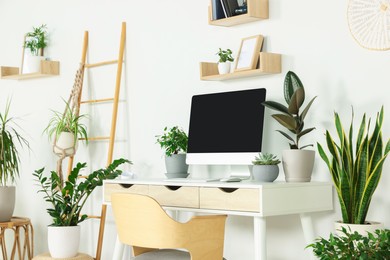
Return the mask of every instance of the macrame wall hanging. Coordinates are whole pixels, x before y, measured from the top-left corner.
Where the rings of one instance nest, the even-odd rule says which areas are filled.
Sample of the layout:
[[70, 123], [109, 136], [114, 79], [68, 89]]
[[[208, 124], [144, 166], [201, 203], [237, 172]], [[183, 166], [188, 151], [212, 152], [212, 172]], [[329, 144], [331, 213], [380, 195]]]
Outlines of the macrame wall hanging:
[[351, 33], [353, 37], [359, 45], [367, 49], [382, 51], [390, 49], [390, 0], [350, 0], [349, 2], [347, 14], [349, 27]]

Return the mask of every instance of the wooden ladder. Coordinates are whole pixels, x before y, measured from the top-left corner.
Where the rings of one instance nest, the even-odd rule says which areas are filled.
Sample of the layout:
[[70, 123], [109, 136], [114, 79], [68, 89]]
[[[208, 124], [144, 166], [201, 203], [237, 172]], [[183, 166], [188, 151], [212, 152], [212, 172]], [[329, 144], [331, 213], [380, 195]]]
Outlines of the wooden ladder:
[[[85, 31], [84, 36], [83, 47], [81, 59], [82, 78], [84, 77], [84, 73], [85, 69], [90, 69], [102, 66], [109, 65], [117, 64], [117, 68], [115, 88], [114, 97], [110, 98], [106, 98], [91, 100], [81, 101], [83, 83], [81, 83], [81, 89], [79, 97], [78, 108], [82, 104], [92, 104], [104, 102], [113, 102], [113, 107], [111, 121], [110, 135], [106, 136], [88, 137], [88, 141], [94, 141], [109, 140], [109, 145], [106, 165], [112, 164], [112, 160], [115, 138], [117, 117], [122, 71], [124, 55], [124, 51], [126, 38], [126, 24], [124, 21], [122, 24], [119, 50], [118, 59], [116, 60], [105, 61], [91, 64], [86, 64], [86, 59], [89, 39], [88, 35], [88, 31]], [[100, 219], [100, 223], [98, 240], [96, 254], [95, 260], [100, 260], [101, 256], [103, 241], [104, 230], [105, 226], [106, 214], [107, 206], [103, 204], [102, 207], [100, 216], [89, 216], [89, 218], [96, 218]], [[73, 168], [73, 156], [69, 158], [68, 165], [68, 176]]]

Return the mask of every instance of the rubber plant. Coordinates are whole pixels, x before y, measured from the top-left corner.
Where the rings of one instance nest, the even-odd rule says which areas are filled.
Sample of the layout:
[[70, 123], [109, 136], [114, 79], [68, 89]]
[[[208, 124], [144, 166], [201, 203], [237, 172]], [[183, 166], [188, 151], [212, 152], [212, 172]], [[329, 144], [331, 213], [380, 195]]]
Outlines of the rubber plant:
[[86, 168], [86, 163], [78, 163], [73, 169], [68, 177], [68, 181], [62, 182], [56, 171], [51, 171], [50, 177], [44, 176], [44, 168], [35, 171], [33, 175], [36, 179], [36, 181], [41, 188], [37, 193], [44, 193], [44, 200], [52, 205], [47, 210], [48, 214], [52, 217], [52, 222], [51, 226], [75, 226], [79, 223], [83, 222], [87, 217], [87, 215], [80, 213], [88, 198], [95, 188], [102, 185], [104, 179], [114, 179], [122, 173], [117, 167], [125, 163], [132, 163], [125, 159], [116, 159], [106, 168], [99, 169], [94, 171], [90, 174], [82, 181], [79, 180], [80, 171]]
[[352, 120], [349, 129], [349, 133], [345, 131], [338, 114], [334, 113], [334, 120], [339, 142], [338, 144], [327, 130], [326, 132], [326, 143], [330, 154], [328, 156], [321, 145], [317, 143], [318, 150], [321, 157], [327, 165], [337, 192], [341, 208], [343, 222], [353, 224], [364, 224], [372, 197], [378, 185], [382, 172], [382, 168], [386, 158], [390, 150], [390, 138], [385, 145], [382, 139], [382, 128], [384, 111], [383, 106], [377, 115], [374, 128], [371, 134], [369, 134], [371, 119], [366, 120], [366, 114], [363, 115], [357, 135], [355, 152], [354, 153], [353, 134], [353, 111], [352, 114]]
[[272, 115], [274, 119], [288, 130], [293, 136], [284, 131], [276, 130], [290, 141], [289, 145], [291, 149], [302, 149], [309, 146], [313, 146], [312, 144], [301, 146], [299, 145], [300, 138], [315, 129], [315, 127], [308, 128], [304, 129], [304, 120], [310, 108], [316, 97], [310, 100], [310, 101], [302, 111], [301, 108], [304, 103], [305, 99], [305, 92], [304, 87], [301, 81], [297, 75], [293, 71], [288, 71], [285, 77], [284, 84], [284, 96], [287, 106], [277, 102], [273, 101], [266, 101], [261, 104], [280, 113]]

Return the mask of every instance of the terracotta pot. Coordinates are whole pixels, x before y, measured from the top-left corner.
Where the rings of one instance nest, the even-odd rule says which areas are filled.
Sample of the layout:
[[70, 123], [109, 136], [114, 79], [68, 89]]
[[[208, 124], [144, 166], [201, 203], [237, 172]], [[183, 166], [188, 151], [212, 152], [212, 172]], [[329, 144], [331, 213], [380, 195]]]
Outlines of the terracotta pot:
[[70, 258], [76, 256], [78, 252], [80, 239], [80, 226], [48, 226], [48, 245], [50, 254], [52, 258]]
[[290, 150], [284, 150], [282, 154], [283, 170], [284, 168], [285, 178], [286, 182], [310, 182], [313, 168], [314, 165], [315, 153], [313, 150], [306, 150], [292, 149]]

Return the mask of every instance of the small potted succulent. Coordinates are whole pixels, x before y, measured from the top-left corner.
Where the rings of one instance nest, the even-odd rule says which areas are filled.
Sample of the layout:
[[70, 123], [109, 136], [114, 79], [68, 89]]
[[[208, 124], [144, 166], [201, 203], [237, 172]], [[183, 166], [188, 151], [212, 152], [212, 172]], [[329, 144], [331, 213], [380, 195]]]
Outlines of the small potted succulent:
[[277, 156], [270, 153], [259, 153], [252, 162], [253, 166], [252, 174], [255, 181], [264, 182], [272, 182], [277, 178], [279, 173], [279, 169], [278, 165], [281, 161], [276, 157]]
[[[305, 135], [311, 132], [316, 127], [304, 128], [304, 120], [310, 108], [316, 97], [313, 98], [306, 106], [303, 110], [300, 110], [305, 100], [305, 91], [302, 82], [294, 72], [290, 71], [285, 75], [284, 86], [284, 96], [287, 106], [273, 101], [267, 101], [263, 102], [263, 105], [280, 113], [272, 115], [275, 120], [288, 130], [288, 132], [278, 130], [277, 131], [289, 140], [290, 150], [284, 150], [282, 156], [283, 167], [286, 181], [289, 182], [310, 182], [314, 163], [315, 154], [314, 150], [302, 150], [309, 146], [313, 146], [312, 144], [300, 146], [300, 139]], [[292, 136], [287, 132], [294, 134]]]
[[231, 62], [235, 61], [234, 60], [234, 58], [232, 56], [232, 52], [230, 49], [224, 50], [223, 51], [220, 47], [219, 50], [219, 51], [215, 54], [219, 56], [218, 67], [219, 74], [225, 74], [230, 73]]
[[29, 50], [29, 55], [25, 55], [26, 60], [24, 62], [23, 73], [32, 73], [40, 71], [40, 64], [41, 60], [44, 60], [44, 49], [47, 45], [47, 38], [48, 34], [46, 25], [42, 23], [42, 25], [37, 27], [33, 27], [33, 31], [26, 33], [26, 38], [24, 44], [24, 48]]
[[163, 150], [165, 148], [165, 154], [166, 176], [169, 178], [184, 178], [188, 177], [188, 166], [186, 163], [186, 156], [188, 141], [188, 137], [186, 133], [176, 125], [168, 130], [165, 126], [163, 135], [157, 135], [157, 142]]
[[79, 138], [83, 138], [87, 143], [88, 139], [87, 132], [85, 125], [81, 123], [81, 119], [85, 118], [87, 115], [76, 115], [75, 113], [67, 102], [65, 102], [66, 105], [64, 113], [53, 111], [53, 116], [50, 120], [48, 125], [44, 131], [48, 134], [50, 139], [53, 139], [53, 149], [54, 153], [58, 155], [63, 157], [70, 156], [74, 155], [77, 149], [77, 145]]

